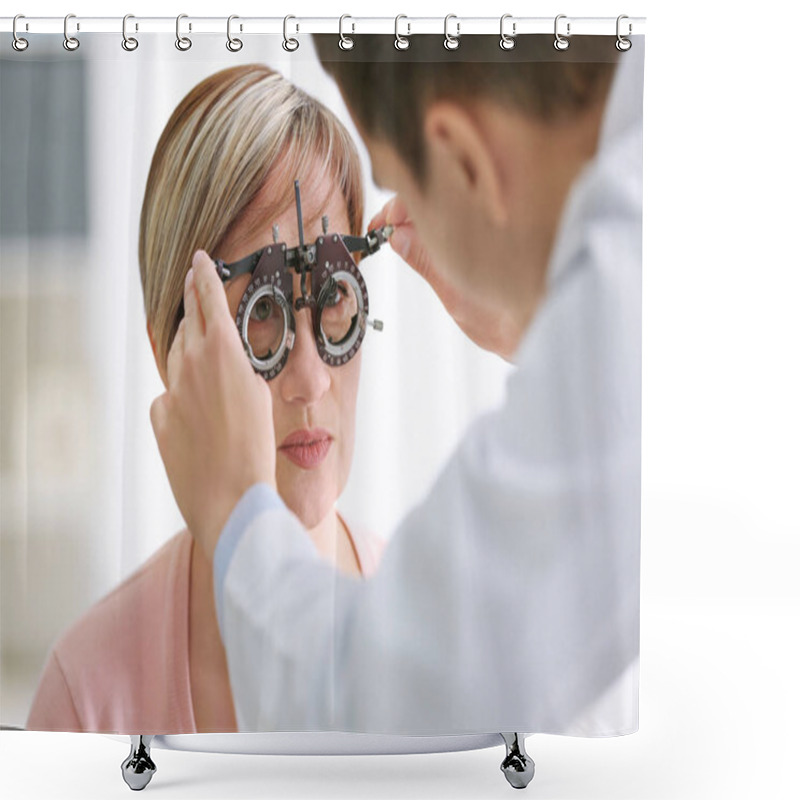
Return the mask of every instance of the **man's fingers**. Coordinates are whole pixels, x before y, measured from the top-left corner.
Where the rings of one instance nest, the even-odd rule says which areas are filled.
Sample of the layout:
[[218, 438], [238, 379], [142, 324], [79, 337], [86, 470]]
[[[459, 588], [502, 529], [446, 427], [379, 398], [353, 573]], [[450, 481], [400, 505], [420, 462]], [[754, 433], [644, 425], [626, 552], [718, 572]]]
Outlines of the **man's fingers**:
[[413, 242], [414, 232], [412, 227], [407, 225], [395, 227], [390, 239], [390, 244], [393, 250], [406, 262], [416, 269], [416, 265], [410, 257]]
[[389, 224], [395, 227], [389, 241], [394, 251], [423, 277], [431, 283], [434, 289], [438, 290], [436, 283], [436, 277], [431, 268], [430, 259], [426, 249], [420, 239], [415, 226], [409, 216], [407, 206], [399, 195], [394, 195], [373, 218], [369, 223], [368, 230]]
[[193, 255], [192, 268], [194, 284], [199, 302], [199, 307], [205, 322], [206, 331], [210, 325], [216, 325], [225, 320], [232, 322], [223, 285], [217, 273], [213, 262], [205, 251], [199, 250]]
[[186, 277], [184, 291], [184, 307], [186, 326], [185, 334], [190, 342], [198, 340], [205, 332], [205, 325], [194, 284], [194, 270], [190, 269]]
[[425, 279], [429, 282], [434, 290], [439, 291], [437, 277], [431, 266], [430, 257], [419, 236], [413, 224], [403, 224], [396, 227], [390, 239], [390, 243], [395, 252]]
[[408, 221], [408, 212], [404, 202], [396, 195], [384, 204], [383, 208], [377, 212], [368, 225], [366, 229], [371, 230], [389, 224], [396, 226]]
[[368, 231], [384, 226], [386, 224], [386, 214], [388, 206], [391, 200], [384, 205], [382, 209], [375, 214], [367, 226]]
[[386, 224], [390, 224], [396, 226], [411, 222], [405, 202], [397, 195], [387, 203], [386, 210]]

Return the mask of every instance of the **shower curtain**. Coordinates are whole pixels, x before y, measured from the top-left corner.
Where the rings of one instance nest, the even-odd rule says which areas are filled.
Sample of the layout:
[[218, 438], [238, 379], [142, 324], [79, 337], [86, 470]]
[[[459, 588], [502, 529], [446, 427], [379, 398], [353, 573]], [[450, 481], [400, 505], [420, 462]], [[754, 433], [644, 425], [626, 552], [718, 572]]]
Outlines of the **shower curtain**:
[[[443, 46], [442, 35], [410, 35], [407, 48], [387, 34], [372, 48], [358, 35], [343, 49], [337, 35], [247, 36], [240, 48], [223, 34], [192, 36], [188, 48], [170, 34], [140, 34], [136, 49], [122, 48], [119, 34], [91, 33], [68, 51], [59, 36], [29, 34], [27, 50], [0, 52], [0, 237], [2, 501], [2, 602], [0, 706], [5, 727], [135, 734], [318, 730], [425, 735], [511, 730], [608, 737], [638, 728], [641, 324], [641, 117], [644, 39], [621, 51], [612, 36], [573, 36], [564, 49], [551, 34], [521, 35], [506, 50], [494, 35], [460, 36], [457, 47]], [[270, 380], [277, 450], [277, 491], [256, 488], [237, 505], [219, 541], [225, 555], [206, 558], [182, 518], [151, 426], [150, 404], [165, 391], [167, 347], [184, 311], [183, 280], [196, 248], [229, 265], [272, 244], [298, 247], [298, 203], [302, 202], [306, 245], [332, 233], [356, 238], [391, 224], [377, 250], [352, 258], [365, 287], [360, 339], [343, 364], [324, 358], [313, 311], [292, 306], [281, 324], [295, 328], [286, 361]], [[458, 104], [476, 131], [495, 130], [477, 102], [491, 99], [519, 115], [519, 125], [567, 126], [595, 93], [602, 98], [595, 143], [553, 202], [527, 208], [503, 192], [485, 206], [553, 221], [540, 298], [507, 353], [480, 341], [398, 244], [411, 228], [449, 248], [430, 252], [450, 259], [470, 234], [433, 206], [430, 219], [405, 218], [394, 191], [439, 175], [437, 162], [419, 151], [424, 109], [437, 101]], [[525, 100], [519, 82], [485, 87], [498, 66], [542, 76], [540, 95]], [[520, 145], [512, 125], [489, 151], [503, 180], [516, 187], [501, 150]], [[225, 288], [234, 320], [250, 278], [242, 274]], [[344, 96], [341, 85], [381, 84], [377, 97]], [[486, 265], [501, 287], [518, 266], [499, 261]], [[496, 307], [505, 288], [480, 294], [481, 313]], [[427, 74], [414, 107], [403, 87]], [[339, 281], [336, 299], [362, 284]], [[481, 89], [457, 83], [464, 68]], [[535, 292], [523, 279], [508, 296]], [[501, 224], [486, 218], [487, 244]], [[175, 256], [181, 236], [191, 249]]]

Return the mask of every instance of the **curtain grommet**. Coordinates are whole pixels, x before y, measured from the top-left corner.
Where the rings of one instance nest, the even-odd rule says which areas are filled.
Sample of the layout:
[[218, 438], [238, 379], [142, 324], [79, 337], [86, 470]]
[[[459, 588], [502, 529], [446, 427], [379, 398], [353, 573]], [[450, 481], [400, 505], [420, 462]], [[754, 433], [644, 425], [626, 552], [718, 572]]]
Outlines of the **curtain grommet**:
[[[344, 35], [343, 28], [344, 19], [352, 19], [352, 16], [348, 14], [343, 14], [339, 20], [339, 48], [344, 51], [348, 51], [353, 49], [355, 43], [352, 38]], [[351, 33], [354, 33], [356, 24], [352, 23], [352, 28]]]
[[[235, 19], [239, 19], [238, 15], [229, 15], [227, 22], [227, 36], [226, 47], [229, 52], [239, 52], [243, 46], [242, 40], [231, 36], [231, 22]], [[241, 32], [241, 25], [240, 30]]]
[[[559, 51], [564, 51], [568, 49], [570, 43], [568, 38], [564, 37], [559, 32], [559, 21], [562, 19], [567, 19], [567, 15], [560, 14], [555, 17], [554, 26], [554, 48]], [[566, 27], [566, 36], [569, 37], [571, 34], [571, 25], [568, 20]]]
[[[126, 14], [123, 19], [122, 28], [122, 40], [121, 44], [122, 48], [128, 52], [134, 51], [138, 48], [139, 42], [135, 37], [128, 36], [127, 31], [127, 21], [134, 18], [134, 15], [130, 14]], [[136, 30], [138, 30], [138, 24], [136, 24]]]
[[[65, 16], [64, 21], [64, 40], [62, 44], [66, 51], [73, 52], [79, 48], [81, 42], [75, 37], [69, 35], [68, 28], [68, 23], [70, 19], [77, 18], [75, 14], [70, 13]], [[76, 25], [76, 30], [79, 30], [79, 24]]]
[[29, 44], [28, 40], [22, 37], [20, 37], [17, 31], [17, 21], [20, 19], [25, 19], [25, 15], [18, 14], [13, 17], [12, 32], [13, 35], [12, 44], [13, 49], [17, 52], [23, 52], [28, 48]]
[[[513, 49], [515, 47], [516, 25], [511, 14], [503, 14], [500, 20], [500, 37], [499, 44], [500, 48], [506, 51]], [[512, 18], [512, 31], [510, 35], [505, 33], [504, 26], [505, 20]]]
[[[631, 49], [632, 45], [632, 41], [621, 34], [621, 21], [630, 19], [627, 15], [621, 15], [617, 17], [616, 32], [617, 40], [615, 44], [618, 51], [625, 52]], [[632, 35], [632, 24], [628, 21], [628, 36]]]
[[405, 36], [401, 36], [399, 32], [399, 23], [400, 19], [409, 19], [405, 14], [396, 15], [395, 22], [395, 37], [394, 46], [397, 50], [402, 51], [407, 50], [410, 46], [410, 39], [411, 33], [410, 26], [410, 22], [407, 22], [407, 32]]
[[[190, 49], [192, 45], [192, 41], [189, 37], [181, 35], [180, 28], [180, 21], [183, 19], [188, 18], [188, 14], [179, 14], [176, 19], [176, 38], [175, 45], [178, 50], [184, 52]], [[191, 31], [191, 23], [189, 23], [189, 31]]]
[[287, 15], [284, 19], [283, 28], [283, 39], [282, 46], [285, 51], [290, 52], [296, 51], [299, 47], [299, 41], [296, 39], [287, 35], [288, 21], [296, 19], [297, 18], [291, 15]]
[[[452, 51], [458, 49], [460, 44], [459, 40], [460, 32], [460, 23], [457, 18], [457, 14], [449, 14], [445, 17], [444, 26], [444, 37], [443, 46], [448, 50]], [[451, 35], [448, 30], [448, 24], [450, 19], [456, 19], [456, 32], [455, 36]]]

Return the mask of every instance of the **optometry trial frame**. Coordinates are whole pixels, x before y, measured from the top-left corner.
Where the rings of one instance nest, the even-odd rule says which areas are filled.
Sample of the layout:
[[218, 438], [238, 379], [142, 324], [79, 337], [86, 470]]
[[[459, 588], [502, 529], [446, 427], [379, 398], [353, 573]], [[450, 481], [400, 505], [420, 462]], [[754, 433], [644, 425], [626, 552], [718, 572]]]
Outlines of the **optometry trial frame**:
[[[304, 237], [299, 180], [294, 181], [298, 226], [299, 244], [292, 248], [279, 241], [278, 225], [273, 225], [273, 243], [235, 262], [227, 264], [220, 259], [213, 259], [222, 282], [228, 282], [241, 275], [251, 273], [252, 277], [240, 301], [236, 315], [236, 324], [246, 353], [254, 369], [266, 380], [272, 380], [284, 368], [295, 341], [295, 312], [307, 308], [311, 310], [316, 344], [320, 358], [329, 366], [342, 366], [350, 361], [361, 346], [368, 325], [379, 331], [384, 327], [381, 320], [369, 320], [369, 302], [366, 283], [354, 259], [353, 254], [371, 255], [387, 242], [394, 228], [390, 225], [370, 231], [363, 237], [328, 233], [328, 216], [322, 216], [323, 234], [309, 244], [304, 243]], [[294, 298], [294, 274], [300, 275], [300, 294]]]

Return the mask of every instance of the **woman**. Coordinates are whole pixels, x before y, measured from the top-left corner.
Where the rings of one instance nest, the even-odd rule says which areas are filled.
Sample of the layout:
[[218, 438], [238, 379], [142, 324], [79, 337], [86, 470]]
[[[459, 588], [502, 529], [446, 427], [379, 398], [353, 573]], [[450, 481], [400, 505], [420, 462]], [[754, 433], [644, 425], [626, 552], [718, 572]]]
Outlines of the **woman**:
[[[359, 158], [353, 141], [339, 120], [326, 108], [264, 65], [249, 65], [224, 70], [200, 82], [177, 106], [160, 138], [152, 160], [141, 214], [139, 258], [149, 336], [160, 375], [166, 386], [166, 358], [181, 319], [184, 281], [194, 251], [199, 248], [229, 264], [272, 242], [274, 223], [289, 248], [298, 243], [293, 179], [302, 184], [305, 241], [322, 234], [322, 214], [328, 215], [331, 230], [360, 235], [364, 215]], [[237, 731], [224, 651], [215, 614], [212, 565], [186, 529], [172, 538], [130, 577], [86, 613], [52, 648], [25, 727], [36, 730], [78, 730], [154, 734]], [[350, 529], [334, 507], [347, 481], [353, 453], [361, 351], [343, 366], [327, 366], [316, 350], [310, 309], [295, 311], [295, 343], [284, 369], [270, 382], [277, 449], [277, 488], [285, 503], [303, 523], [320, 553], [349, 576], [369, 575], [376, 568], [382, 540]], [[251, 276], [244, 274], [225, 284], [231, 315], [235, 314]]]

